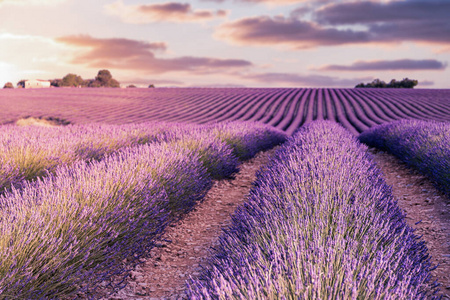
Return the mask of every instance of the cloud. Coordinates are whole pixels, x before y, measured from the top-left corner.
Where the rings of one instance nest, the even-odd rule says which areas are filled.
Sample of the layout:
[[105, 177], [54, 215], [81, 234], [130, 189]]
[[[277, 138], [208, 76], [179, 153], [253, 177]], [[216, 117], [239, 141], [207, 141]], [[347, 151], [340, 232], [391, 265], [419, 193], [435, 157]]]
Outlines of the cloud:
[[361, 2], [339, 3], [325, 6], [315, 12], [315, 20], [323, 25], [361, 25], [367, 27], [367, 32], [370, 32], [372, 41], [381, 42], [416, 41], [450, 44], [450, 2], [446, 0], [415, 0], [413, 1], [394, 1], [383, 3], [369, 1]]
[[334, 25], [349, 24], [363, 24], [379, 22], [390, 22], [431, 21], [443, 21], [447, 23], [450, 17], [450, 2], [446, 0], [416, 0], [412, 1], [393, 1], [385, 3], [369, 1], [364, 1], [344, 3], [338, 3], [327, 5], [316, 11], [316, 20], [320, 22]]
[[132, 84], [143, 87], [147, 87], [151, 84], [153, 84], [157, 86], [181, 86], [185, 85], [185, 83], [181, 81], [177, 80], [164, 79], [154, 78], [153, 77], [149, 78], [144, 78], [138, 77], [140, 78], [130, 77], [126, 77], [121, 80], [121, 84], [124, 85], [128, 85]]
[[433, 59], [418, 60], [406, 59], [401, 59], [399, 60], [387, 60], [365, 61], [357, 61], [350, 65], [328, 65], [320, 67], [318, 70], [325, 71], [363, 71], [382, 70], [386, 71], [405, 70], [444, 70], [447, 66], [447, 64]]
[[267, 83], [271, 85], [277, 84], [278, 85], [282, 84], [292, 86], [320, 87], [352, 87], [356, 84], [363, 81], [372, 80], [372, 77], [367, 77], [351, 79], [344, 79], [336, 77], [327, 76], [311, 74], [304, 75], [292, 73], [257, 73], [251, 74], [242, 75], [242, 78], [251, 80], [262, 83]]
[[154, 52], [166, 50], [166, 44], [162, 43], [151, 43], [121, 38], [114, 38], [104, 39], [96, 38], [86, 35], [81, 35], [77, 36], [66, 36], [55, 39], [61, 43], [78, 48], [71, 62], [73, 64], [81, 64], [93, 68], [109, 68], [139, 71], [150, 74], [160, 74], [168, 72], [174, 72], [183, 71], [199, 73], [208, 73], [221, 72], [232, 69], [248, 67], [253, 66], [251, 62], [245, 60], [233, 59], [222, 59], [206, 57], [196, 57], [186, 56], [174, 58], [157, 58]]
[[119, 16], [123, 22], [135, 24], [144, 24], [156, 22], [175, 22], [179, 23], [186, 22], [201, 22], [223, 17], [227, 16], [227, 11], [223, 10], [211, 11], [213, 10], [193, 10], [190, 4], [186, 3], [182, 3], [172, 2], [152, 4], [142, 5], [126, 5], [120, 0], [116, 2], [105, 6], [107, 13], [114, 16]]
[[0, 7], [3, 5], [48, 5], [52, 5], [60, 3], [67, 1], [68, 0], [0, 0]]
[[324, 28], [313, 23], [291, 18], [277, 17], [273, 18], [265, 16], [259, 17], [251, 17], [225, 23], [219, 26], [215, 34], [217, 38], [228, 41], [234, 44], [245, 45], [265, 45], [286, 46], [297, 49], [311, 48], [319, 46], [330, 46], [346, 44], [362, 43], [369, 41], [369, 35], [365, 32], [357, 32], [349, 30], [340, 30], [333, 28]]
[[[279, 5], [294, 4], [306, 2], [310, 1], [308, 0], [234, 0], [234, 2], [253, 3], [263, 3], [273, 5]], [[222, 3], [226, 1], [227, 0], [201, 0], [204, 2], [209, 2]]]
[[[385, 2], [363, 1], [341, 2], [323, 5], [318, 8], [308, 4], [292, 11], [289, 17], [273, 17], [265, 16], [247, 17], [222, 24], [216, 30], [215, 37], [239, 45], [268, 46], [281, 46], [296, 49], [313, 48], [321, 46], [331, 46], [355, 44], [397, 44], [405, 41], [439, 44], [444, 47], [442, 51], [448, 50], [446, 46], [450, 45], [450, 2], [446, 0], [413, 0], [409, 1], [395, 1]], [[312, 14], [312, 20], [301, 19], [306, 14]]]
[[418, 86], [433, 86], [434, 84], [434, 82], [432, 81], [425, 80], [423, 81], [419, 81]]

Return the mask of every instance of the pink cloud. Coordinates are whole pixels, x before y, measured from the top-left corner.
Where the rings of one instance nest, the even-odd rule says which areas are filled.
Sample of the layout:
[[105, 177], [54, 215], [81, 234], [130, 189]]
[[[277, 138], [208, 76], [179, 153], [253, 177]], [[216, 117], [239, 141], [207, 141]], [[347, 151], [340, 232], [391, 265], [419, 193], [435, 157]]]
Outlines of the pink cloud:
[[374, 78], [368, 77], [357, 78], [349, 79], [345, 79], [336, 77], [310, 74], [305, 75], [293, 73], [258, 73], [242, 75], [242, 78], [251, 80], [262, 83], [267, 83], [271, 85], [277, 84], [278, 85], [296, 86], [317, 87], [353, 87], [358, 83], [364, 81], [371, 80]]
[[[302, 3], [310, 1], [311, 0], [234, 0], [234, 2], [253, 3], [263, 3], [271, 5], [282, 5], [291, 4]], [[209, 2], [222, 3], [226, 1], [227, 0], [201, 0], [204, 2]], [[322, 0], [323, 3], [324, 0]]]
[[[450, 42], [450, 2], [446, 0], [417, 0], [413, 1], [393, 1], [385, 2], [367, 1], [331, 2], [326, 5], [307, 5], [296, 9], [292, 11], [289, 18], [283, 17], [271, 17], [267, 16], [247, 17], [220, 25], [214, 35], [218, 38], [239, 45], [270, 46], [282, 46], [296, 49], [313, 48], [321, 46], [331, 46], [357, 44], [396, 44], [404, 42], [412, 42], [424, 44], [438, 45], [442, 47], [440, 51], [445, 52]], [[301, 18], [307, 13], [311, 13], [313, 19], [306, 21]], [[348, 29], [342, 29], [344, 25]]]
[[330, 46], [346, 44], [363, 43], [369, 41], [369, 35], [365, 32], [357, 32], [349, 30], [340, 30], [332, 28], [325, 28], [313, 23], [299, 20], [292, 18], [277, 17], [273, 18], [265, 16], [259, 17], [251, 17], [225, 23], [219, 26], [215, 34], [217, 38], [228, 41], [235, 44], [244, 45], [286, 46], [297, 49], [310, 48], [320, 46]]
[[159, 51], [163, 51], [167, 48], [165, 43], [151, 43], [121, 38], [100, 39], [85, 35], [68, 36], [57, 38], [56, 41], [70, 46], [78, 48], [74, 57], [72, 58], [71, 63], [85, 65], [92, 68], [109, 68], [139, 71], [150, 74], [160, 74], [168, 72], [172, 72], [185, 71], [199, 73], [208, 73], [221, 72], [232, 69], [248, 67], [253, 66], [251, 62], [245, 60], [235, 59], [222, 59], [206, 57], [194, 57], [188, 56], [172, 58], [157, 58], [154, 52]]
[[66, 1], [68, 0], [0, 0], [0, 6], [5, 4], [14, 5], [51, 5], [61, 3]]
[[350, 65], [328, 65], [320, 67], [318, 70], [329, 71], [362, 71], [383, 70], [387, 71], [404, 70], [444, 70], [447, 66], [447, 64], [433, 59], [416, 60], [408, 59], [401, 59], [399, 60], [386, 60], [364, 61], [357, 61]]
[[105, 6], [108, 13], [115, 16], [119, 16], [124, 23], [143, 24], [155, 22], [201, 22], [211, 20], [215, 18], [221, 18], [227, 16], [227, 11], [223, 10], [219, 10], [215, 11], [211, 10], [194, 10], [189, 3], [183, 3], [173, 2], [152, 4], [134, 5], [126, 5], [120, 0], [116, 2]]

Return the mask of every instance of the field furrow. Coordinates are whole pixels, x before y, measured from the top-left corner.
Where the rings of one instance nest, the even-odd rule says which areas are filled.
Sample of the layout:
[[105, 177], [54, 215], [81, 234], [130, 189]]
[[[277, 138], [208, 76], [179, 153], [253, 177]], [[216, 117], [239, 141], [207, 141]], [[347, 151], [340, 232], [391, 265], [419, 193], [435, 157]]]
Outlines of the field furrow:
[[401, 119], [416, 119], [450, 122], [450, 90], [369, 89], [299, 88], [172, 88], [134, 89], [56, 88], [54, 89], [20, 89], [0, 91], [0, 124], [13, 123], [22, 118], [29, 117], [51, 117], [63, 119], [75, 124], [97, 123], [120, 124], [154, 121], [165, 121], [204, 124], [213, 122], [239, 120], [246, 121], [256, 121], [270, 125], [291, 134], [301, 126], [315, 120], [330, 120], [339, 123], [356, 135], [376, 125]]

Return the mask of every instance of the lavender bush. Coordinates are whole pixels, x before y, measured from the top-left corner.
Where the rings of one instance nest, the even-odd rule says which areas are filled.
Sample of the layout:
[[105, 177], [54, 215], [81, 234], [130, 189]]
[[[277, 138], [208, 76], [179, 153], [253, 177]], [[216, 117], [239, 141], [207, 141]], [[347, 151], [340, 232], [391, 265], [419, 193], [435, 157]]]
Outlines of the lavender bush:
[[266, 167], [258, 173], [256, 181], [245, 204], [237, 209], [230, 227], [222, 236], [211, 260], [212, 267], [205, 269], [200, 278], [188, 280], [188, 295], [190, 299], [424, 299], [434, 292], [435, 286], [429, 283], [430, 264], [426, 247], [406, 224], [389, 187], [367, 153], [367, 148], [359, 143], [353, 135], [335, 123], [320, 120], [304, 126], [279, 149]]
[[[224, 143], [230, 147], [235, 155], [241, 159], [252, 158], [258, 151], [266, 149], [284, 141], [287, 137], [283, 133], [269, 126], [256, 123], [242, 122], [219, 123], [213, 126], [176, 123], [153, 122], [149, 123], [118, 125], [104, 125], [100, 124], [78, 125], [71, 125], [64, 127], [20, 127], [8, 125], [0, 126], [0, 191], [11, 186], [20, 187], [23, 181], [30, 180], [52, 173], [59, 165], [69, 165], [79, 160], [89, 161], [98, 160], [123, 148], [155, 142], [171, 142], [178, 141], [187, 147], [199, 149], [200, 143], [206, 148], [214, 140], [214, 146], [219, 148], [210, 151], [219, 151], [223, 152], [222, 158], [217, 157], [214, 163], [210, 160], [208, 168], [214, 178], [228, 177], [237, 170], [235, 166], [226, 168], [220, 160], [229, 153]], [[232, 165], [231, 160], [225, 163]], [[205, 156], [208, 151], [204, 148]]]
[[188, 209], [203, 196], [212, 182], [197, 155], [188, 150], [174, 150], [158, 145], [146, 145], [135, 148], [129, 148], [99, 162], [86, 163], [82, 162], [58, 168], [53, 176], [29, 183], [20, 191], [15, 190], [0, 197], [1, 214], [0, 271], [0, 298], [26, 299], [31, 298], [52, 298], [77, 292], [87, 292], [111, 276], [125, 272], [122, 262], [124, 258], [136, 258], [145, 253], [173, 215], [179, 214]]
[[211, 134], [219, 138], [233, 148], [233, 152], [239, 159], [244, 160], [251, 158], [257, 153], [271, 148], [286, 141], [287, 135], [282, 131], [261, 123], [255, 122], [223, 122], [210, 125]]
[[358, 137], [360, 141], [372, 147], [376, 147], [392, 154], [396, 156], [410, 166], [418, 170], [430, 178], [437, 183], [437, 187], [450, 197], [450, 122], [443, 122], [412, 120], [401, 120], [380, 125], [367, 130]]
[[13, 185], [19, 186], [23, 180], [31, 180], [49, 173], [54, 172], [55, 168], [61, 165], [74, 163], [79, 160], [89, 161], [94, 160], [99, 160], [103, 157], [125, 147], [134, 146], [164, 139], [166, 131], [170, 129], [171, 125], [164, 123], [150, 123], [135, 125], [103, 125], [97, 124], [60, 127], [38, 127], [34, 126], [22, 127], [8, 125], [0, 127], [0, 191]]
[[[20, 146], [29, 154], [20, 156], [17, 161], [29, 159], [27, 164], [32, 166], [42, 158], [55, 157], [56, 164], [43, 164], [34, 169], [46, 170], [49, 176], [20, 182], [20, 189], [13, 187], [0, 196], [0, 299], [46, 299], [75, 297], [80, 294], [91, 295], [98, 285], [115, 275], [126, 274], [127, 270], [123, 260], [128, 259], [128, 267], [149, 251], [168, 223], [192, 209], [196, 203], [202, 199], [212, 183], [211, 179], [229, 176], [237, 170], [238, 161], [230, 145], [221, 140], [211, 128], [203, 126], [176, 124], [157, 124], [153, 127], [142, 125], [129, 125], [121, 127], [93, 125], [87, 127], [69, 128], [75, 132], [68, 134], [66, 129], [53, 128], [55, 132], [36, 129], [37, 137], [35, 141], [30, 133]], [[243, 138], [261, 130], [261, 126], [241, 125], [234, 124], [234, 128], [241, 126], [241, 132], [234, 131], [234, 143], [241, 143]], [[267, 142], [254, 139], [251, 149], [260, 147]], [[66, 160], [55, 146], [57, 140], [61, 148], [68, 152]], [[76, 152], [90, 142], [92, 151]], [[11, 131], [17, 133], [18, 128], [9, 128], [5, 135], [11, 137]], [[68, 146], [79, 145], [81, 140], [83, 146], [75, 149]], [[80, 136], [73, 142], [66, 137]], [[156, 143], [141, 145], [155, 140]], [[90, 130], [98, 126], [98, 131]], [[271, 133], [270, 126], [265, 129]], [[33, 172], [36, 177], [40, 172]]]

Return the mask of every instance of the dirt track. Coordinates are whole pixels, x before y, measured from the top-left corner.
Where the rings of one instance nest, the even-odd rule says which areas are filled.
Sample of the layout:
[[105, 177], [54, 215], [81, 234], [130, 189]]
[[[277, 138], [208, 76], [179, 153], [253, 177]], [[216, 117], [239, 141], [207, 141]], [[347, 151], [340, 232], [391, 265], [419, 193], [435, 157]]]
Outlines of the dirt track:
[[[138, 266], [130, 275], [127, 287], [111, 295], [107, 296], [110, 291], [105, 290], [96, 296], [109, 299], [185, 299], [185, 280], [190, 276], [195, 276], [199, 274], [200, 266], [206, 263], [210, 247], [214, 246], [222, 229], [230, 223], [230, 216], [239, 204], [243, 203], [255, 177], [255, 172], [266, 163], [268, 157], [274, 150], [260, 154], [255, 158], [243, 164], [240, 171], [234, 180], [224, 180], [216, 182], [204, 201], [192, 212], [182, 220], [168, 229], [164, 237], [165, 241], [151, 251], [151, 255], [142, 266]], [[416, 229], [426, 242], [434, 264], [439, 263], [439, 267], [433, 271], [433, 277], [441, 283], [441, 292], [445, 299], [450, 299], [450, 200], [434, 188], [431, 182], [423, 176], [408, 168], [404, 164], [394, 157], [385, 153], [371, 149], [375, 161], [384, 173], [387, 183], [393, 187], [393, 192], [397, 199], [400, 207], [406, 212], [408, 224]]]

